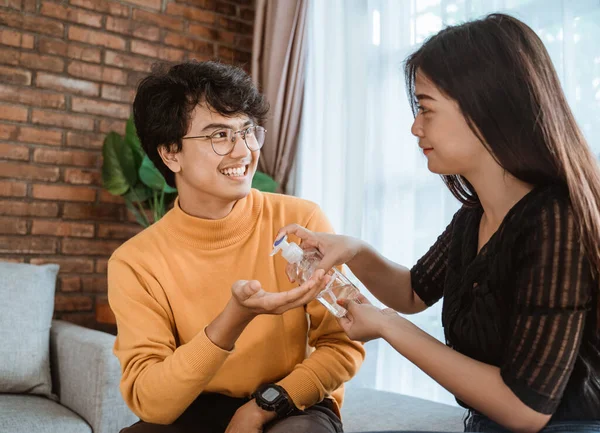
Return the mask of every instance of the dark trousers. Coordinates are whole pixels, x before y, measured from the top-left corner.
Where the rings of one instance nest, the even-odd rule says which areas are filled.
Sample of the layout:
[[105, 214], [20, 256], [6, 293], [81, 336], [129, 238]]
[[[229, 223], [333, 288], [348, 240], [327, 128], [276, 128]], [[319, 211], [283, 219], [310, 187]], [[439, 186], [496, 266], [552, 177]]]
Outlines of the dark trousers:
[[[219, 394], [202, 393], [173, 424], [163, 425], [148, 423], [141, 421], [122, 430], [121, 433], [224, 433], [231, 419], [238, 408], [247, 403], [248, 399], [234, 398]], [[343, 433], [342, 423], [333, 410], [333, 403], [326, 398], [324, 401], [304, 411], [300, 411], [284, 419], [275, 420], [264, 427], [264, 433]]]

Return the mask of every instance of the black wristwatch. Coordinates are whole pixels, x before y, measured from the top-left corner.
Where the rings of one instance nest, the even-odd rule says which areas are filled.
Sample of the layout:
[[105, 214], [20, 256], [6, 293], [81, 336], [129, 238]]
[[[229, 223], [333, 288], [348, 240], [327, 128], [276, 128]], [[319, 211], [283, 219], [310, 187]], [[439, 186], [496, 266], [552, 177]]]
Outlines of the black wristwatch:
[[283, 387], [275, 384], [265, 384], [258, 388], [252, 397], [256, 400], [257, 405], [264, 410], [269, 411], [276, 412], [278, 418], [280, 418], [288, 416], [297, 410], [291, 399]]

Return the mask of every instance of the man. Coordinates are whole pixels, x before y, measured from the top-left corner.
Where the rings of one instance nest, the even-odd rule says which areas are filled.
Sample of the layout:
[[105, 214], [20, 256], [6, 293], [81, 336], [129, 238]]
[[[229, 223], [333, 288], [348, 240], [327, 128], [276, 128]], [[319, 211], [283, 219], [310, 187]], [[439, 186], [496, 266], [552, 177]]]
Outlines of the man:
[[123, 430], [128, 433], [167, 432], [296, 432], [325, 433], [343, 431], [339, 416], [344, 382], [352, 378], [365, 356], [361, 345], [348, 339], [332, 315], [313, 299], [328, 281], [321, 271], [300, 287], [294, 287], [285, 274], [285, 260], [269, 256], [278, 228], [295, 222], [315, 231], [332, 231], [329, 223], [317, 205], [294, 197], [259, 192], [250, 188], [266, 132], [260, 125], [268, 112], [268, 104], [242, 69], [217, 63], [192, 61], [156, 70], [139, 84], [134, 104], [134, 120], [143, 148], [171, 186], [176, 186], [179, 195], [173, 208], [159, 221], [122, 245], [111, 257], [108, 268], [109, 298], [119, 328], [114, 350], [122, 365], [121, 391], [127, 404], [143, 421]]

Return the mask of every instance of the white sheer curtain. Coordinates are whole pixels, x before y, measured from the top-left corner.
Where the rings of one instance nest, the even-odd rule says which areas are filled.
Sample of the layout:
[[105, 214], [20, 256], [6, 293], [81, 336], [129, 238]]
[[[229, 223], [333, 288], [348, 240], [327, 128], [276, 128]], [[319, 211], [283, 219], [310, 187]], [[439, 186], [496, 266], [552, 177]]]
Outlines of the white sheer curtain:
[[[454, 24], [495, 11], [506, 11], [525, 21], [539, 34], [549, 50], [577, 119], [594, 151], [600, 153], [600, 7], [597, 1], [571, 0], [312, 0], [309, 12], [309, 46], [307, 78], [299, 154], [297, 161], [295, 194], [320, 204], [338, 232], [360, 237], [368, 241], [389, 258], [407, 266], [412, 266], [443, 230], [459, 206], [438, 177], [428, 172], [425, 161], [409, 131], [413, 120], [404, 89], [403, 60], [429, 36], [449, 24]], [[454, 404], [453, 397], [384, 342], [367, 343], [367, 359], [359, 374], [350, 384], [386, 390]], [[443, 342], [440, 314], [441, 302], [424, 312], [408, 318]]]

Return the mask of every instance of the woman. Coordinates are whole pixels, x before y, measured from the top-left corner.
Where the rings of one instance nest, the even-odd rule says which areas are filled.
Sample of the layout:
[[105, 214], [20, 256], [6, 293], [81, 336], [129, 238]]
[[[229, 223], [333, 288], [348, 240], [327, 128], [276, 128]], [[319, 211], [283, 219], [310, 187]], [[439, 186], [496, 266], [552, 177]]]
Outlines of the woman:
[[[600, 432], [600, 358], [598, 308], [598, 272], [600, 268], [600, 176], [597, 164], [573, 117], [548, 54], [538, 36], [522, 22], [507, 15], [493, 14], [486, 18], [442, 30], [407, 59], [405, 73], [416, 119], [411, 129], [426, 157], [429, 170], [442, 176], [449, 189], [464, 204], [427, 254], [411, 270], [387, 260], [361, 241], [347, 237], [313, 233], [299, 226], [287, 226], [278, 233], [299, 235], [305, 247], [316, 247], [325, 255], [321, 263], [323, 270], [344, 263], [388, 309], [380, 310], [363, 298], [363, 304], [340, 301], [350, 312], [340, 322], [351, 338], [364, 341], [382, 338], [456, 396], [460, 404], [471, 410], [465, 422], [465, 431], [514, 432]], [[421, 312], [443, 297], [442, 321], [448, 345], [443, 345], [399, 315]]]

